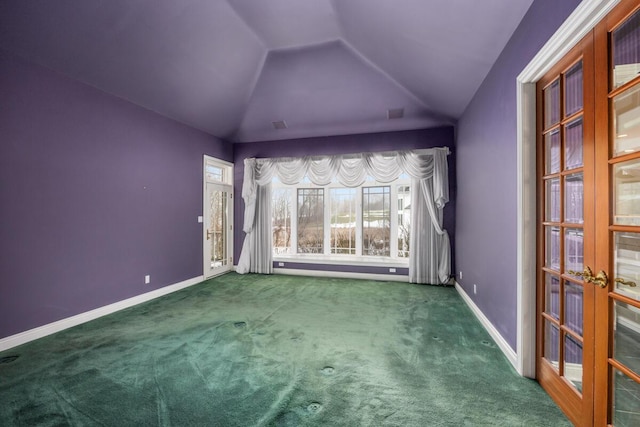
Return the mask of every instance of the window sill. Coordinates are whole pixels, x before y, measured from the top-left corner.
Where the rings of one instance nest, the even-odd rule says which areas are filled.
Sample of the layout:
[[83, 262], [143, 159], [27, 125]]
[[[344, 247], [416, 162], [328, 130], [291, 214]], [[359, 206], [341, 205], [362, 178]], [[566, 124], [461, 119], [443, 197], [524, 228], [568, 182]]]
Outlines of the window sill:
[[374, 266], [379, 266], [405, 268], [409, 268], [409, 259], [393, 259], [385, 257], [367, 256], [351, 256], [347, 255], [343, 256], [312, 254], [296, 254], [294, 255], [280, 255], [272, 257], [274, 262], [287, 262], [330, 265]]

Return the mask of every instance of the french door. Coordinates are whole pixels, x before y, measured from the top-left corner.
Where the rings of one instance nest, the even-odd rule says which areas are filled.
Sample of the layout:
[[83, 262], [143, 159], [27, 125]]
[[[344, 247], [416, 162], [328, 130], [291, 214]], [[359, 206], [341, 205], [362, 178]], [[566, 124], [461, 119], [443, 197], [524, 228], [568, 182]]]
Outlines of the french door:
[[538, 265], [537, 376], [542, 385], [576, 426], [591, 425], [640, 426], [640, 291], [636, 283], [640, 283], [640, 73], [640, 2], [626, 0], [616, 8], [538, 83]]
[[205, 157], [204, 186], [204, 228], [203, 233], [204, 279], [232, 270], [233, 264], [232, 252], [233, 230], [232, 220], [233, 216], [233, 187], [228, 183], [232, 175], [232, 166], [215, 159]]

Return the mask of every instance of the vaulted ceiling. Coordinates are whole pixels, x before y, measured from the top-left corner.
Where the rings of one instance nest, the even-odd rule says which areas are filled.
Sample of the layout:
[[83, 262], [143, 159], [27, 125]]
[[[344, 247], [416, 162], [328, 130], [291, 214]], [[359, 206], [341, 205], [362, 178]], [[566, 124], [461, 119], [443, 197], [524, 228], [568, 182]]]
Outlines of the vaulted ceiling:
[[[227, 140], [241, 142], [424, 128], [456, 123], [533, 0], [53, 0], [3, 0], [0, 4], [0, 48], [156, 112]], [[403, 117], [388, 119], [389, 110], [396, 110]]]

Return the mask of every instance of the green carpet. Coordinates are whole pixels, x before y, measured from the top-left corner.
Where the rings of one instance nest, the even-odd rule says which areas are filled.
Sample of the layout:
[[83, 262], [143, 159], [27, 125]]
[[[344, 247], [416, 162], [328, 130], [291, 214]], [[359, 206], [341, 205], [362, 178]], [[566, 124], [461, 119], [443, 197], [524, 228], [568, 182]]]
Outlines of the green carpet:
[[204, 426], [569, 426], [569, 422], [536, 382], [518, 376], [453, 288], [414, 285], [399, 283], [281, 276], [239, 275], [231, 273], [155, 300], [0, 353], [0, 425]]

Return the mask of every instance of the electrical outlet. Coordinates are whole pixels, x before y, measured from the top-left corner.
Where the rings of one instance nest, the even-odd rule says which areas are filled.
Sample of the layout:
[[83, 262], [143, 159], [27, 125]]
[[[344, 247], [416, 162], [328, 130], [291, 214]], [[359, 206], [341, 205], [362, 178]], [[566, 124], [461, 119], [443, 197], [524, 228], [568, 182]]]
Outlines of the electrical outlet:
[[203, 223], [203, 216], [198, 216], [197, 218], [197, 222], [199, 223]]
[[150, 282], [150, 275], [145, 275], [144, 279], [144, 283], [147, 284], [151, 283]]
[[461, 271], [459, 271], [459, 279], [461, 279], [462, 281], [463, 276], [463, 272]]
[[278, 266], [280, 267], [284, 267], [285, 265], [285, 263], [283, 262], [278, 262]]
[[395, 273], [396, 272], [396, 268], [389, 268], [389, 272], [391, 273]]
[[474, 295], [477, 294], [477, 285], [475, 284], [473, 284], [473, 291]]

